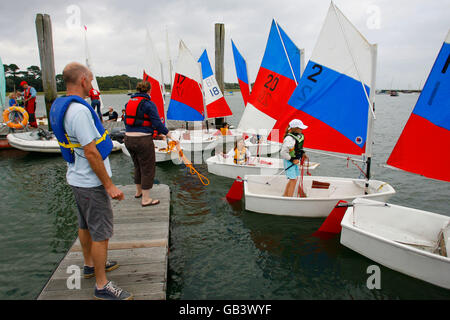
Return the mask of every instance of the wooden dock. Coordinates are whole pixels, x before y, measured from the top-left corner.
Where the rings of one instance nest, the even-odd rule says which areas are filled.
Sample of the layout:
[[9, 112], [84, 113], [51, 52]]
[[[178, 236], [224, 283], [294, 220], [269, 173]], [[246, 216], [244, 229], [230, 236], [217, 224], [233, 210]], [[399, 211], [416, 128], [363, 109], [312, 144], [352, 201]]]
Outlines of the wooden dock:
[[[120, 201], [112, 200], [114, 216], [114, 234], [109, 243], [108, 259], [117, 261], [120, 267], [117, 269], [107, 273], [108, 279], [113, 281], [125, 290], [133, 293], [134, 299], [149, 300], [166, 300], [167, 269], [168, 265], [168, 249], [170, 202], [170, 188], [166, 185], [155, 185], [150, 193], [152, 197], [161, 201], [160, 205], [143, 208], [140, 203], [140, 199], [134, 199], [135, 185], [126, 186], [117, 186], [125, 193], [125, 200]], [[80, 300], [93, 299], [95, 281], [95, 277], [88, 279], [83, 279], [83, 257], [78, 239], [77, 239], [38, 296], [37, 300]], [[78, 265], [81, 269], [81, 289], [67, 289], [67, 278], [73, 274], [67, 272], [67, 268], [72, 265]]]

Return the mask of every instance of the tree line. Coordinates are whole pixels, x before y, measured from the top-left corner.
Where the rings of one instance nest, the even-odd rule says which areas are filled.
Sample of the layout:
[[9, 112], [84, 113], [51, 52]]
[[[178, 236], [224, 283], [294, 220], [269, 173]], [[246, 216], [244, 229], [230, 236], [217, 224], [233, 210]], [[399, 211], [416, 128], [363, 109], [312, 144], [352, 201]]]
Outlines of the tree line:
[[[30, 66], [23, 70], [15, 64], [3, 65], [5, 71], [6, 85], [6, 92], [12, 92], [15, 90], [22, 90], [19, 83], [25, 81], [39, 92], [43, 92], [42, 75], [40, 67], [34, 65]], [[100, 77], [96, 77], [100, 91], [119, 90], [129, 90], [134, 91], [138, 82], [142, 81], [142, 79], [131, 77], [125, 74], [119, 75]], [[66, 87], [61, 74], [56, 74], [56, 81], [57, 91], [65, 91]], [[239, 85], [236, 83], [225, 83], [225, 90], [239, 89]], [[166, 89], [169, 90], [171, 86], [165, 84]]]

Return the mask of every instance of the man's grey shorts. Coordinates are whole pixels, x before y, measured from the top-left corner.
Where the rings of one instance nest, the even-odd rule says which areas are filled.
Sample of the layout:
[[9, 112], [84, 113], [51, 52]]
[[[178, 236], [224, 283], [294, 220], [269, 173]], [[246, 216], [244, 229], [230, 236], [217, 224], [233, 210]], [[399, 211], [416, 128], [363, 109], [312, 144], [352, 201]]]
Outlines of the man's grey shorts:
[[100, 186], [91, 188], [87, 188], [71, 186], [74, 194], [78, 209], [78, 220], [80, 229], [88, 229], [93, 241], [103, 241], [112, 237], [113, 233], [113, 213], [110, 199], [104, 187]]

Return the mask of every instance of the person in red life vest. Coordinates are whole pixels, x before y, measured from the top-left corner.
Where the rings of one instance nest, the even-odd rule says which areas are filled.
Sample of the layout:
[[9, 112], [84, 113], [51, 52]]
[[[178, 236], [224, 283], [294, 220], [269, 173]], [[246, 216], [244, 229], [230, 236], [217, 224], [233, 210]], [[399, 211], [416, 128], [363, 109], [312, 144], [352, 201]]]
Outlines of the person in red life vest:
[[89, 91], [89, 96], [91, 100], [91, 105], [94, 110], [96, 110], [99, 117], [102, 122], [103, 122], [102, 114], [101, 112], [100, 93], [99, 91], [93, 88]]
[[141, 203], [142, 207], [160, 204], [159, 200], [150, 198], [150, 191], [153, 186], [153, 182], [155, 174], [155, 146], [153, 140], [153, 135], [155, 131], [168, 137], [176, 142], [178, 142], [171, 134], [162, 122], [157, 110], [156, 106], [151, 100], [150, 96], [151, 88], [151, 84], [146, 81], [138, 82], [137, 89], [137, 93], [133, 94], [128, 102], [125, 106], [125, 125], [126, 131], [124, 141], [125, 145], [129, 152], [134, 164], [134, 180], [136, 187], [136, 191], [135, 198], [142, 198]]
[[27, 82], [23, 80], [20, 84], [20, 85], [24, 90], [23, 94], [24, 100], [24, 107], [27, 112], [29, 115], [29, 125], [32, 127], [37, 128], [38, 126], [36, 120], [35, 114], [36, 104], [36, 95], [37, 93], [34, 87], [29, 86]]

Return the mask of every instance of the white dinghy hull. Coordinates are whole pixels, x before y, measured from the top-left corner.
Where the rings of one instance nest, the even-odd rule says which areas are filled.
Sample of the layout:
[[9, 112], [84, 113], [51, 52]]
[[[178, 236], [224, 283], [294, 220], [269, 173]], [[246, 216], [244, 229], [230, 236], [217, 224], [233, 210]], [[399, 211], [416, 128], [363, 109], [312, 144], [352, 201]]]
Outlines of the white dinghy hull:
[[[20, 150], [25, 151], [31, 152], [52, 153], [61, 153], [59, 145], [57, 139], [53, 136], [50, 140], [42, 139], [38, 135], [38, 131], [33, 131], [29, 132], [25, 132], [9, 134], [7, 136], [8, 141], [11, 146]], [[113, 151], [120, 151], [121, 149], [120, 143], [113, 140]]]
[[[206, 160], [208, 168], [208, 172], [212, 173], [216, 175], [234, 179], [238, 176], [243, 177], [246, 175], [276, 175], [284, 170], [283, 159], [264, 157], [260, 157], [259, 160], [255, 157], [251, 157], [248, 165], [239, 165], [235, 164], [233, 158], [225, 158], [220, 155], [216, 155]], [[309, 170], [313, 170], [319, 166], [319, 163], [314, 162], [309, 164]]]
[[[276, 215], [304, 217], [327, 217], [339, 200], [343, 200], [350, 202], [358, 197], [368, 198], [380, 201], [386, 201], [396, 192], [389, 184], [376, 180], [370, 180], [369, 189], [369, 194], [365, 195], [364, 190], [365, 180], [361, 179], [356, 179], [333, 177], [307, 176], [303, 177], [303, 186], [307, 196], [306, 198], [292, 197], [282, 197], [288, 180], [285, 175], [273, 176], [266, 176], [246, 175], [244, 179], [245, 209], [254, 212]], [[312, 184], [313, 180], [330, 183], [329, 189], [318, 189], [312, 188]], [[297, 186], [293, 194], [297, 195]]]
[[[172, 153], [161, 151], [158, 150], [159, 147], [155, 145], [155, 162], [161, 162], [170, 161], [172, 156]], [[121, 144], [121, 149], [124, 154], [129, 157], [131, 157], [131, 156], [125, 145], [126, 144]], [[176, 153], [174, 156], [177, 157]]]
[[[407, 275], [450, 290], [450, 258], [448, 257], [450, 248], [450, 234], [449, 229], [450, 217], [416, 209], [389, 204], [386, 206], [382, 203], [365, 199], [357, 199], [353, 202], [357, 207], [349, 207], [346, 212], [341, 223], [342, 229], [340, 241], [343, 245], [368, 258], [384, 266]], [[447, 256], [431, 252], [436, 247], [440, 233], [447, 226], [446, 230], [443, 234], [446, 240]]]

